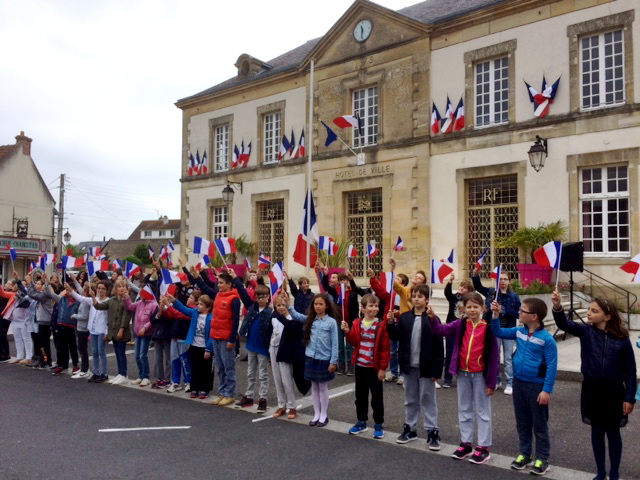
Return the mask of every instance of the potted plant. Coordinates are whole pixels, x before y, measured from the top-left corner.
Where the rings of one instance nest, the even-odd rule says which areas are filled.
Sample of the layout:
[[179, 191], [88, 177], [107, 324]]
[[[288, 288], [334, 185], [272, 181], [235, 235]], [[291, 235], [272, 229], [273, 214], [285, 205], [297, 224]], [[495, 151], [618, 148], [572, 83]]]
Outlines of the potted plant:
[[227, 255], [226, 258], [228, 268], [233, 269], [236, 273], [238, 277], [243, 278], [246, 268], [243, 263], [238, 263], [238, 256], [241, 256], [242, 259], [246, 258], [250, 259], [254, 255], [256, 246], [254, 243], [247, 241], [246, 235], [244, 234], [236, 238], [236, 246], [237, 252]]
[[[330, 275], [334, 273], [344, 273], [348, 264], [348, 247], [352, 242], [348, 239], [343, 239], [339, 238], [334, 241], [337, 248], [333, 255], [328, 255], [327, 250], [318, 250], [318, 243], [314, 244], [318, 253], [318, 260], [320, 263], [328, 268], [328, 274]], [[322, 284], [319, 275], [318, 278], [318, 282], [321, 287]]]
[[521, 284], [526, 287], [536, 280], [543, 284], [550, 285], [553, 268], [535, 264], [533, 256], [533, 252], [551, 241], [562, 241], [566, 239], [568, 228], [561, 220], [555, 222], [546, 224], [541, 222], [537, 227], [524, 227], [517, 230], [507, 237], [496, 239], [495, 246], [498, 248], [517, 248], [520, 252], [520, 258], [522, 263], [517, 264]]

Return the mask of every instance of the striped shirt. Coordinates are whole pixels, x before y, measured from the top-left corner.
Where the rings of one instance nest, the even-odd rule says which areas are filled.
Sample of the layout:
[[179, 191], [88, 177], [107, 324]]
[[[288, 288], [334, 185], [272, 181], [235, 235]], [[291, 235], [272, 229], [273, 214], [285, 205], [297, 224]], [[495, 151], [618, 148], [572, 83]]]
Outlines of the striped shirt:
[[361, 332], [360, 341], [356, 363], [357, 366], [370, 368], [373, 367], [374, 352], [375, 346], [376, 333], [378, 324], [378, 320], [376, 319], [371, 323], [367, 325], [363, 319], [361, 322]]

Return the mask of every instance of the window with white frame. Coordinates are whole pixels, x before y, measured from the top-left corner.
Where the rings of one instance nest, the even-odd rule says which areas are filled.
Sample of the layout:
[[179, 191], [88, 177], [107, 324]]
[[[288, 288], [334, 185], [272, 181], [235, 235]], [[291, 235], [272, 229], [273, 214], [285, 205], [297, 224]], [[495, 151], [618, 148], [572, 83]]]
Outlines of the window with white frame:
[[229, 230], [228, 211], [228, 207], [224, 206], [217, 206], [213, 208], [212, 236], [212, 238], [219, 238], [228, 237]]
[[166, 230], [159, 230], [159, 237], [165, 237], [166, 233]]
[[265, 164], [274, 163], [278, 161], [278, 153], [280, 146], [282, 133], [281, 116], [281, 112], [271, 112], [263, 115], [263, 149], [264, 155], [263, 159]]
[[215, 148], [214, 152], [215, 164], [215, 171], [217, 172], [229, 170], [229, 125], [221, 125], [215, 128]]
[[607, 32], [581, 38], [580, 43], [581, 89], [581, 109], [590, 109], [623, 104], [625, 100], [624, 38], [622, 30]]
[[152, 237], [150, 236], [152, 236], [151, 231], [145, 231], [143, 232], [144, 238]]
[[627, 165], [615, 165], [606, 167], [584, 168], [580, 172], [580, 201], [582, 238], [584, 245], [585, 255], [596, 256], [628, 256], [630, 252], [630, 210], [629, 187], [629, 173]]
[[354, 147], [373, 145], [377, 144], [378, 133], [379, 117], [378, 86], [373, 86], [353, 92], [353, 109], [354, 115], [360, 117], [361, 127], [360, 131], [356, 128], [353, 129]]
[[507, 56], [502, 57], [476, 63], [474, 71], [475, 79], [474, 83], [475, 87], [475, 125], [478, 127], [491, 126], [508, 123], [509, 119], [509, 61]]

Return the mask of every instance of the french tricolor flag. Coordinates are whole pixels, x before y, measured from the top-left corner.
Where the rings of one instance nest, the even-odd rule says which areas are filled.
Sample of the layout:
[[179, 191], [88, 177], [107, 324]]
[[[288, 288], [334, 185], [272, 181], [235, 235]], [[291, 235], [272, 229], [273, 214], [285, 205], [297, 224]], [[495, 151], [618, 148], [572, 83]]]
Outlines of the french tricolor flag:
[[489, 248], [486, 248], [476, 262], [476, 268], [481, 270], [485, 257], [489, 251]]
[[10, 255], [12, 262], [15, 262], [17, 259], [17, 253], [15, 249], [11, 248], [10, 244], [7, 243], [6, 246], [7, 250], [9, 250]]
[[234, 169], [238, 167], [240, 154], [238, 147], [234, 144], [231, 168]]
[[111, 265], [114, 270], [118, 269], [122, 269], [123, 265], [124, 265], [122, 260], [116, 259], [115, 259], [111, 261]]
[[370, 242], [367, 246], [367, 255], [369, 259], [371, 259], [375, 257], [378, 253], [379, 251], [375, 245], [371, 243]]
[[431, 266], [431, 284], [441, 284], [445, 283], [446, 277], [452, 273], [453, 269], [444, 263], [443, 262], [432, 259]]
[[204, 174], [208, 173], [208, 169], [207, 160], [206, 150], [205, 149], [201, 162], [200, 169], [200, 173]]
[[458, 104], [454, 113], [454, 117], [453, 130], [455, 132], [464, 129], [465, 123], [465, 117], [463, 99], [461, 98]]
[[304, 157], [306, 153], [305, 144], [305, 138], [304, 129], [303, 127], [301, 134], [298, 144], [298, 145], [294, 152], [293, 157], [295, 159], [302, 157]]
[[501, 272], [501, 265], [500, 265], [496, 267], [495, 267], [493, 271], [491, 273], [489, 277], [489, 278], [496, 279], [499, 281], [499, 279]]
[[357, 257], [358, 255], [358, 253], [356, 249], [353, 244], [352, 244], [348, 246], [347, 253], [347, 257], [351, 258], [353, 257]]
[[153, 291], [149, 285], [145, 285], [143, 289], [140, 292], [140, 297], [144, 300], [150, 301], [155, 300], [156, 300], [155, 295]]
[[87, 262], [87, 271], [89, 276], [93, 276], [97, 271], [110, 271], [110, 265], [108, 261], [104, 260], [95, 260], [93, 261]]
[[294, 135], [294, 131], [292, 128], [291, 134], [289, 147], [288, 152], [290, 158], [294, 158], [294, 154], [296, 147], [295, 137]]
[[385, 291], [390, 294], [394, 291], [395, 272], [391, 271], [389, 272], [381, 272], [380, 275], [380, 280], [382, 284], [385, 288]]
[[250, 270], [251, 268], [250, 260], [246, 257], [244, 259], [244, 264], [247, 269]]
[[282, 142], [281, 143], [277, 158], [278, 160], [282, 160], [289, 151], [290, 147], [290, 143], [286, 136], [286, 135], [283, 134]]
[[136, 264], [126, 261], [125, 268], [125, 277], [130, 278], [137, 273], [141, 271], [140, 267]]
[[442, 120], [441, 116], [434, 102], [432, 102], [431, 126], [431, 130], [434, 135], [438, 134], [440, 131], [441, 124]]
[[252, 148], [251, 141], [245, 149], [244, 144], [244, 143], [242, 140], [242, 146], [238, 162], [240, 167], [246, 167], [250, 158]]
[[211, 263], [210, 259], [208, 255], [203, 255], [205, 256], [202, 256], [201, 260], [195, 267], [198, 272], [204, 268], [207, 268]]
[[337, 288], [338, 290], [337, 294], [338, 292], [337, 304], [340, 305], [345, 305], [346, 288], [344, 284], [340, 284]]
[[444, 116], [441, 121], [442, 123], [441, 128], [441, 132], [445, 134], [450, 133], [453, 131], [454, 122], [455, 118], [455, 113], [453, 110], [452, 105], [448, 96], [447, 97], [447, 105], [446, 110]]
[[269, 273], [271, 292], [272, 296], [274, 296], [282, 285], [284, 280], [283, 262], [278, 262], [273, 264], [270, 272]]
[[341, 128], [348, 128], [352, 127], [358, 129], [359, 132], [361, 129], [361, 121], [359, 117], [350, 115], [346, 115], [335, 118], [333, 121], [334, 124]]
[[406, 247], [405, 247], [402, 239], [399, 235], [395, 246], [394, 247], [394, 251], [406, 251]]
[[189, 153], [189, 159], [188, 172], [188, 176], [193, 176], [195, 173], [196, 169], [196, 165], [195, 160], [192, 153]]
[[544, 266], [549, 266], [555, 269], [559, 269], [561, 256], [562, 243], [559, 241], [552, 241], [544, 245], [533, 253], [533, 256], [537, 264]]
[[83, 266], [84, 262], [82, 258], [77, 258], [70, 256], [64, 256], [62, 259], [62, 269], [68, 269]]
[[634, 283], [640, 281], [640, 254], [638, 254], [631, 259], [631, 260], [624, 264], [620, 268], [624, 271], [634, 275], [633, 281]]
[[228, 237], [222, 237], [214, 240], [214, 241], [218, 251], [222, 257], [223, 256], [237, 252], [236, 241], [234, 238]]
[[165, 295], [172, 284], [181, 282], [180, 278], [177, 272], [166, 269], [161, 269], [161, 282], [159, 286], [161, 295]]
[[153, 260], [154, 255], [154, 251], [150, 244], [148, 244], [148, 248], [149, 258]]
[[53, 264], [56, 260], [56, 254], [46, 253], [40, 257], [39, 265], [42, 270], [45, 270], [47, 265]]
[[203, 257], [201, 256], [207, 255], [211, 257], [215, 256], [215, 244], [201, 237], [195, 236], [194, 235], [193, 254]]
[[101, 254], [101, 248], [99, 247], [90, 247], [89, 250], [89, 254], [95, 258], [96, 259], [100, 259], [98, 258]]
[[444, 262], [444, 261], [448, 262], [449, 263], [454, 263], [454, 250], [453, 248], [450, 254], [445, 261], [444, 258], [442, 261]]

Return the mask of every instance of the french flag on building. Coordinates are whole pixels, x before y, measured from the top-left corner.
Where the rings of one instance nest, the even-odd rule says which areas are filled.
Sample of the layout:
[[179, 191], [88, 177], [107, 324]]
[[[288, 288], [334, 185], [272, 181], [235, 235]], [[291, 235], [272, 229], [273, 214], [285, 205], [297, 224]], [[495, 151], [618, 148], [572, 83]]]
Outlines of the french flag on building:
[[277, 158], [278, 160], [282, 160], [288, 152], [290, 147], [290, 145], [289, 141], [286, 136], [286, 135], [283, 134], [282, 142], [281, 143]]
[[200, 173], [204, 174], [208, 173], [208, 169], [207, 160], [206, 150], [205, 149], [201, 162], [200, 169]]
[[476, 262], [476, 267], [477, 269], [481, 269], [485, 258], [488, 252], [489, 252], [489, 248], [486, 248]]
[[464, 129], [465, 123], [465, 114], [464, 109], [463, 98], [461, 98], [458, 104], [454, 113], [454, 117], [453, 130], [455, 132]]
[[359, 256], [358, 255], [358, 253], [356, 249], [353, 244], [352, 244], [348, 246], [347, 253], [347, 257], [351, 258]]
[[197, 149], [196, 153], [194, 166], [193, 173], [195, 175], [199, 175], [200, 171], [200, 166], [201, 162], [200, 159], [199, 152]]
[[216, 252], [215, 248], [215, 244], [201, 237], [195, 236], [194, 235], [193, 254], [203, 257], [201, 256], [207, 255], [214, 258]]
[[15, 262], [17, 259], [17, 253], [15, 249], [11, 248], [10, 244], [7, 243], [6, 246], [7, 250], [9, 250], [10, 255], [12, 262]]
[[306, 153], [305, 144], [305, 138], [304, 129], [303, 127], [301, 134], [298, 144], [298, 145], [294, 152], [293, 157], [295, 159], [302, 157], [304, 157]]
[[633, 281], [634, 283], [640, 281], [640, 254], [637, 254], [629, 261], [624, 264], [620, 267], [623, 271], [634, 275]]
[[77, 258], [70, 256], [63, 256], [62, 259], [62, 269], [68, 269], [83, 266], [84, 262], [82, 258]]
[[445, 134], [453, 132], [453, 128], [455, 116], [449, 97], [447, 95], [447, 103], [446, 110], [444, 116], [441, 121], [442, 123], [441, 128], [441, 132]]
[[125, 269], [124, 273], [127, 278], [131, 278], [134, 275], [141, 271], [140, 267], [138, 265], [128, 261], [126, 261], [125, 265]]
[[294, 154], [296, 147], [294, 132], [294, 130], [292, 129], [289, 146], [288, 153], [290, 157], [290, 158], [294, 158]]
[[431, 130], [434, 135], [438, 134], [440, 132], [440, 128], [442, 120], [441, 116], [434, 102], [432, 102], [431, 125]]
[[214, 242], [217, 249], [221, 256], [224, 256], [233, 253], [237, 252], [236, 241], [234, 238], [228, 237], [220, 237], [222, 238], [215, 239]]
[[446, 277], [452, 273], [453, 269], [449, 266], [442, 262], [432, 259], [431, 266], [431, 284], [444, 284]]
[[335, 118], [333, 121], [334, 124], [341, 128], [348, 128], [352, 127], [357, 129], [361, 133], [362, 128], [362, 124], [361, 120], [359, 116], [347, 115], [346, 115]]
[[[303, 212], [300, 232], [298, 236], [295, 250], [293, 256], [293, 260], [297, 263], [307, 267], [307, 245], [310, 244], [310, 251], [309, 266], [314, 267], [317, 260], [317, 251], [313, 244], [319, 240], [318, 228], [313, 199], [312, 195], [307, 191], [303, 208]], [[307, 220], [309, 217], [309, 232], [307, 229]]]
[[379, 252], [378, 248], [373, 244], [372, 243], [368, 243], [367, 248], [367, 255], [369, 259], [371, 259], [375, 257]]
[[561, 256], [562, 243], [559, 241], [553, 241], [544, 245], [533, 253], [533, 256], [537, 264], [544, 266], [549, 266], [555, 269], [559, 269]]
[[283, 262], [274, 263], [269, 274], [270, 283], [271, 289], [271, 295], [274, 296], [283, 284], [284, 279]]
[[188, 176], [192, 176], [195, 174], [196, 168], [196, 163], [192, 153], [189, 153], [189, 161], [188, 172]]
[[247, 166], [248, 163], [250, 158], [252, 147], [251, 141], [245, 149], [244, 144], [242, 140], [242, 146], [239, 158], [239, 166], [243, 167], [243, 168]]
[[233, 153], [232, 157], [231, 168], [234, 169], [238, 167], [240, 152], [237, 146], [237, 145], [234, 144]]
[[395, 246], [394, 247], [394, 251], [406, 251], [406, 248], [401, 237], [399, 235]]
[[89, 276], [93, 276], [96, 272], [101, 271], [110, 271], [110, 263], [105, 260], [95, 260], [93, 261], [87, 262], [87, 271]]
[[547, 85], [546, 79], [543, 74], [542, 92], [539, 93], [525, 81], [531, 102], [534, 104], [534, 114], [536, 117], [543, 118], [548, 114], [550, 104], [552, 104], [558, 89], [560, 78], [551, 85]]

